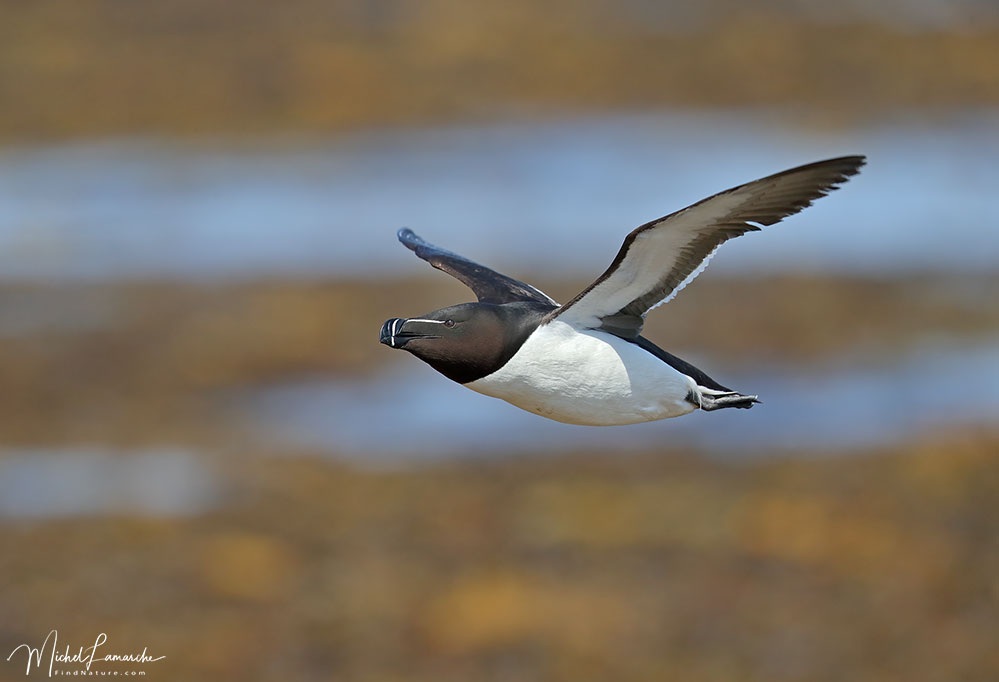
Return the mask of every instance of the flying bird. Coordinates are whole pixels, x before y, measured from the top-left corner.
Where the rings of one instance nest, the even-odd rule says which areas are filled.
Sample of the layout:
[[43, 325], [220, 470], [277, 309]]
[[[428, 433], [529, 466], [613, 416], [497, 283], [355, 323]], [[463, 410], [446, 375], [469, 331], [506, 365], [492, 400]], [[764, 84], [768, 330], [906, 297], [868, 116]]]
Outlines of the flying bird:
[[464, 283], [476, 296], [478, 301], [443, 308], [418, 317], [388, 319], [380, 329], [380, 343], [410, 352], [448, 378], [482, 394], [497, 397], [527, 411], [564, 423], [588, 425], [620, 425], [678, 417], [696, 409], [751, 408], [759, 398], [729, 389], [694, 366], [660, 348], [640, 334], [647, 312], [675, 295], [703, 270], [715, 250], [725, 241], [775, 223], [798, 212], [859, 172], [866, 159], [862, 156], [846, 156], [800, 166], [723, 191], [676, 212], [643, 225], [629, 233], [609, 268], [577, 296], [561, 305], [536, 288], [424, 241], [410, 229], [399, 229], [397, 238], [420, 258]]

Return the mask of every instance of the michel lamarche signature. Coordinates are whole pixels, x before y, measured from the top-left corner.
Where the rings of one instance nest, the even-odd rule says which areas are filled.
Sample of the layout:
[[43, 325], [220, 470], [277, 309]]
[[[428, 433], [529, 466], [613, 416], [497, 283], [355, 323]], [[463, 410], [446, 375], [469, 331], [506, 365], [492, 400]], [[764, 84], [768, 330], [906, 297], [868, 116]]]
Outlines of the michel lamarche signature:
[[53, 674], [54, 664], [83, 664], [89, 673], [93, 663], [98, 661], [113, 662], [145, 663], [163, 660], [165, 656], [150, 656], [146, 647], [139, 653], [115, 653], [101, 654], [99, 650], [107, 641], [106, 633], [100, 633], [96, 638], [93, 645], [86, 647], [81, 647], [74, 653], [70, 653], [70, 646], [66, 645], [63, 652], [58, 652], [58, 631], [53, 629], [48, 634], [40, 647], [32, 647], [26, 643], [15, 647], [7, 658], [8, 663], [23, 649], [27, 658], [25, 674], [30, 675], [33, 663], [35, 668], [40, 668], [47, 648], [52, 645], [48, 657], [48, 674], [50, 678]]

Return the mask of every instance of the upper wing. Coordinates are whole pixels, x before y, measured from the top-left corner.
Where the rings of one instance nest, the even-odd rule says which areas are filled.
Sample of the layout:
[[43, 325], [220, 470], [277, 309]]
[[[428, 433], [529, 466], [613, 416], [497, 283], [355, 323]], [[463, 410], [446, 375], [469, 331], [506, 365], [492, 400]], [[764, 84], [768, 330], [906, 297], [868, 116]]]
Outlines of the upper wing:
[[549, 315], [548, 320], [559, 319], [584, 327], [599, 328], [626, 338], [638, 337], [648, 310], [671, 298], [701, 271], [720, 244], [747, 232], [760, 230], [759, 225], [771, 225], [800, 211], [857, 173], [866, 161], [864, 156], [847, 156], [804, 165], [721, 192], [679, 211], [641, 226], [630, 233], [609, 268], [587, 288], [570, 301]]
[[518, 301], [532, 301], [558, 307], [556, 302], [539, 290], [532, 286], [499, 273], [456, 254], [440, 248], [425, 241], [408, 228], [402, 228], [397, 233], [399, 241], [432, 266], [453, 276], [470, 288], [476, 295], [479, 302], [500, 304]]

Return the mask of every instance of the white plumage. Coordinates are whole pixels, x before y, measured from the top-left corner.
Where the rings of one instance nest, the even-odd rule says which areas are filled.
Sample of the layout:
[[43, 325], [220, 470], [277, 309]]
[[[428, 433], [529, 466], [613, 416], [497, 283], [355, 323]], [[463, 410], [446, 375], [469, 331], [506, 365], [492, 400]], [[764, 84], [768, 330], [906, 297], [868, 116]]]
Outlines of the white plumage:
[[508, 362], [496, 372], [464, 385], [480, 393], [502, 399], [520, 408], [560, 422], [590, 425], [631, 424], [684, 415], [696, 409], [696, 405], [685, 399], [698, 391], [697, 383], [647, 351], [614, 335], [591, 329], [583, 329], [562, 321], [557, 320], [537, 328]]

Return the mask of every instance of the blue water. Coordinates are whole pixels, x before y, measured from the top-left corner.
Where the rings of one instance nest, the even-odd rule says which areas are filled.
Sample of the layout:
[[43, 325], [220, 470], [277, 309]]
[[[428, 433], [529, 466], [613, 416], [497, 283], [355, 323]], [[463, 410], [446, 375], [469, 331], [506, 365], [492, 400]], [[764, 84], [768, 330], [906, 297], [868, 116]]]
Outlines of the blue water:
[[[944, 342], [920, 345], [887, 357], [841, 358], [827, 366], [806, 368], [776, 365], [726, 373], [718, 378], [742, 392], [758, 393], [763, 403], [750, 410], [727, 410], [710, 413], [695, 412], [681, 418], [621, 427], [587, 427], [555, 423], [452, 383], [416, 360], [392, 365], [374, 380], [340, 381], [310, 380], [259, 389], [237, 403], [255, 441], [319, 451], [368, 463], [511, 455], [519, 452], [693, 448], [722, 458], [821, 451], [840, 452], [906, 441], [936, 428], [999, 424], [999, 345], [970, 346]], [[689, 358], [710, 369], [712, 362]]]
[[630, 229], [730, 186], [801, 163], [841, 154], [866, 153], [870, 165], [843, 189], [784, 224], [726, 245], [712, 263], [714, 272], [804, 270], [847, 272], [986, 269], [999, 267], [999, 112], [953, 117], [934, 124], [899, 121], [825, 134], [795, 127], [793, 118], [750, 113], [610, 117], [530, 124], [375, 132], [327, 139], [286, 138], [255, 142], [126, 140], [0, 149], [0, 279], [252, 277], [263, 275], [373, 276], [427, 271], [395, 243], [394, 231], [408, 225], [429, 239], [525, 277], [537, 272], [585, 275], [602, 271]]

